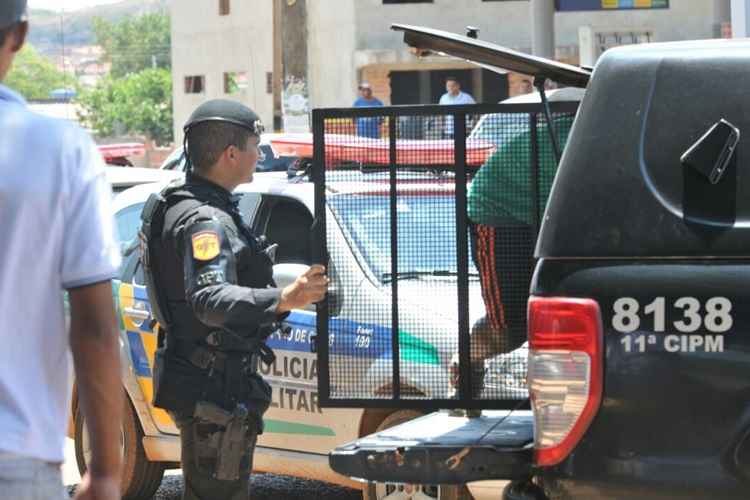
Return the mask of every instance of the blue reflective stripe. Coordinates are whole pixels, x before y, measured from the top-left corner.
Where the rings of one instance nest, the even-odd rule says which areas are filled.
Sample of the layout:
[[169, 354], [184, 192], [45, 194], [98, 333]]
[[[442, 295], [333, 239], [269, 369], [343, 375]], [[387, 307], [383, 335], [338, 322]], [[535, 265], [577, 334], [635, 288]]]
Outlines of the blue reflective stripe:
[[[329, 354], [334, 355], [342, 355], [356, 357], [376, 358], [391, 355], [391, 328], [339, 318], [331, 318], [329, 322]], [[268, 338], [267, 345], [274, 349], [297, 352], [312, 352], [311, 345], [312, 341], [311, 336], [316, 334], [316, 317], [314, 313], [294, 311], [283, 321], [283, 325], [291, 329], [288, 333], [277, 333]]]
[[315, 335], [316, 329], [316, 314], [294, 311], [282, 322], [284, 327], [292, 328], [288, 335], [280, 332], [276, 332], [267, 339], [266, 344], [273, 349], [298, 352], [312, 352], [311, 345], [312, 342], [311, 335]]
[[132, 358], [134, 370], [137, 376], [146, 377], [151, 377], [152, 375], [151, 371], [141, 337], [140, 333], [131, 331], [127, 331], [128, 341]]
[[343, 355], [355, 357], [366, 357], [373, 358], [386, 357], [391, 358], [391, 328], [344, 319], [334, 318], [329, 323], [329, 351], [331, 355]]
[[148, 297], [147, 290], [145, 286], [135, 285], [133, 287], [133, 291], [134, 299], [142, 301], [148, 302]]

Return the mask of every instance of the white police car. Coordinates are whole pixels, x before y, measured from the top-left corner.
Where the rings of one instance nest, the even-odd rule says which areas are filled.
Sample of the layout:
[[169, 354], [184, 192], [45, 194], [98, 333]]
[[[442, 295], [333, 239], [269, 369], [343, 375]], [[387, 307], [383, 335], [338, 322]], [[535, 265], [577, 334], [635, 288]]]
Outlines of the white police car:
[[[361, 342], [357, 327], [378, 322], [378, 312], [390, 311], [389, 243], [372, 238], [371, 229], [383, 216], [387, 222], [389, 198], [381, 174], [362, 174], [362, 181], [351, 182], [351, 172], [347, 182], [329, 183], [328, 224], [331, 329], [336, 333], [330, 351], [332, 363], [346, 363], [346, 373], [331, 376], [338, 389], [366, 395], [388, 394], [391, 370], [380, 368], [385, 359], [382, 341]], [[403, 244], [400, 256], [399, 309], [403, 323], [411, 325], [407, 337], [399, 336], [405, 352], [402, 390], [423, 397], [445, 397], [450, 390], [449, 363], [456, 350], [457, 298], [456, 278], [449, 273], [439, 277], [410, 274], [409, 270], [456, 268], [455, 226], [434, 217], [436, 211], [455, 210], [454, 179], [416, 174], [403, 184], [399, 203], [404, 215], [399, 238], [413, 239], [413, 244]], [[327, 454], [332, 448], [382, 428], [413, 418], [416, 412], [375, 409], [320, 409], [317, 390], [317, 358], [312, 349], [316, 320], [314, 309], [293, 311], [285, 321], [285, 333], [277, 332], [267, 340], [278, 356], [274, 364], [260, 369], [274, 390], [271, 407], [265, 416], [265, 431], [258, 441], [253, 467], [258, 470], [316, 479], [356, 487], [363, 487], [329, 469]], [[149, 195], [163, 187], [159, 184], [145, 184], [131, 188], [114, 198], [114, 210], [124, 256], [119, 278], [114, 284], [122, 340], [123, 382], [130, 400], [123, 430], [125, 465], [124, 498], [149, 498], [157, 489], [165, 468], [179, 467], [179, 432], [167, 413], [151, 406], [153, 360], [157, 337], [150, 327], [152, 317], [136, 243], [141, 211]], [[270, 242], [279, 244], [274, 275], [280, 287], [290, 282], [311, 263], [313, 249], [310, 235], [314, 209], [314, 185], [309, 182], [289, 182], [284, 173], [261, 173], [251, 183], [238, 186], [242, 215], [258, 234], [265, 234]], [[84, 469], [89, 445], [74, 397], [75, 435], [78, 466]], [[484, 314], [479, 279], [470, 277], [471, 321]], [[383, 498], [394, 489], [372, 483], [364, 488], [364, 498]], [[440, 252], [423, 252], [422, 238], [425, 233], [446, 245]], [[427, 279], [434, 297], [426, 302], [423, 291]], [[373, 318], [363, 318], [360, 304], [367, 304]], [[419, 363], [419, 377], [410, 375], [410, 363]], [[374, 335], [391, 335], [384, 324]], [[430, 372], [429, 385], [423, 385], [426, 365]]]

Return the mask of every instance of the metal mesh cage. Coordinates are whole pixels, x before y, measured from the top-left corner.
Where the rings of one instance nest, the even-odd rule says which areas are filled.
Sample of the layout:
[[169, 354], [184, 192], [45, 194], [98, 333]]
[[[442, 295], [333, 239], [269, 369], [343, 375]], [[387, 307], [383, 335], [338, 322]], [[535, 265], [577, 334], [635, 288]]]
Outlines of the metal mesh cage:
[[[533, 250], [540, 219], [557, 165], [539, 105], [501, 105], [421, 106], [318, 110], [314, 111], [314, 180], [316, 184], [316, 212], [321, 223], [322, 258], [334, 276], [327, 301], [318, 314], [319, 389], [322, 405], [415, 408], [510, 408], [526, 400], [526, 303], [533, 264]], [[563, 144], [577, 106], [575, 102], [552, 105], [554, 128]]]

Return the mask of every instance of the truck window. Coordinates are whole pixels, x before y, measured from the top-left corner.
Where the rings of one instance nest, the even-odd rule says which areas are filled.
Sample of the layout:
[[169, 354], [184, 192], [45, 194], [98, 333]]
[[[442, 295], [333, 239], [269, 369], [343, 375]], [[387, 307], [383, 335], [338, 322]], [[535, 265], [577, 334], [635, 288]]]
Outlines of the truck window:
[[258, 234], [264, 234], [270, 243], [277, 243], [279, 247], [276, 254], [276, 264], [294, 263], [311, 265], [312, 260], [310, 232], [313, 220], [312, 214], [304, 205], [292, 199], [280, 197], [267, 197], [268, 207], [267, 218], [264, 225], [260, 225]]

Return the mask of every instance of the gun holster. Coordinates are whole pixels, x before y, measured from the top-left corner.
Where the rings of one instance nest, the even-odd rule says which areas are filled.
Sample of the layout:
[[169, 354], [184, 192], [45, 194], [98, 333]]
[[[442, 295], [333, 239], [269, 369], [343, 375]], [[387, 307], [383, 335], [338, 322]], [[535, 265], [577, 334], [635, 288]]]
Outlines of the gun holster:
[[[247, 407], [242, 404], [237, 404], [232, 412], [227, 411], [215, 404], [205, 401], [199, 401], [196, 405], [194, 416], [197, 424], [192, 428], [196, 431], [195, 440], [196, 463], [201, 464], [205, 459], [213, 465], [212, 470], [207, 470], [215, 479], [231, 481], [239, 479], [244, 458], [250, 454], [253, 441], [254, 433], [249, 424]], [[213, 429], [213, 432], [207, 431], [206, 427]]]

